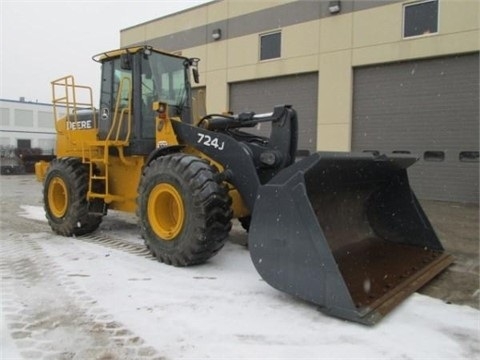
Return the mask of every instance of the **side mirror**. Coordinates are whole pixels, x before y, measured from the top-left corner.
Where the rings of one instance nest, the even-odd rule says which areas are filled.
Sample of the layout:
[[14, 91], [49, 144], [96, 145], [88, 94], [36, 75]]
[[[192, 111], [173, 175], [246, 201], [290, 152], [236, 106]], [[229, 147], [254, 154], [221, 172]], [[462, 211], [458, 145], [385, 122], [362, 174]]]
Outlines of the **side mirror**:
[[195, 83], [199, 84], [199, 73], [197, 68], [193, 68], [192, 71], [193, 76]]
[[199, 79], [198, 62], [201, 60], [198, 58], [192, 58], [188, 59], [188, 61], [189, 66], [192, 68], [192, 73], [195, 83], [199, 84]]

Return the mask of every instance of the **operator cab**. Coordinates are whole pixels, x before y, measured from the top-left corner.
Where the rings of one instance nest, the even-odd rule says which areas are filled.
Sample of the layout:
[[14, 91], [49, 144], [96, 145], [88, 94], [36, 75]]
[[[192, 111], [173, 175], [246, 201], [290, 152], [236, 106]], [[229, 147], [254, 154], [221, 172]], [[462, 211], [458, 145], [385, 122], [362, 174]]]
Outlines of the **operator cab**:
[[160, 101], [169, 104], [169, 117], [179, 117], [185, 122], [192, 123], [190, 96], [190, 69], [193, 65], [194, 78], [198, 81], [197, 59], [190, 59], [158, 51], [146, 46], [136, 48], [122, 49], [97, 55], [93, 58], [102, 64], [102, 74], [100, 103], [98, 121], [98, 140], [129, 140], [129, 146], [125, 148], [125, 155], [146, 155], [155, 149], [155, 132], [156, 114], [152, 106], [154, 102]]

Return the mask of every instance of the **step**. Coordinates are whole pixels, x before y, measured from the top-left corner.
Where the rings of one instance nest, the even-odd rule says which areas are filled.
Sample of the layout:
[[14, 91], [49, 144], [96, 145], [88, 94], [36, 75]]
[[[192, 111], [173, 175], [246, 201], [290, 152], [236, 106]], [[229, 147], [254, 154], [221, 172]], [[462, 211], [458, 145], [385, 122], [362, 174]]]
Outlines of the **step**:
[[111, 194], [99, 193], [92, 192], [88, 192], [87, 194], [87, 198], [91, 199], [94, 198], [104, 199], [105, 203], [109, 203], [113, 201], [124, 201], [127, 199], [123, 196], [115, 195]]
[[90, 178], [93, 180], [107, 180], [107, 176], [102, 176], [94, 175]]

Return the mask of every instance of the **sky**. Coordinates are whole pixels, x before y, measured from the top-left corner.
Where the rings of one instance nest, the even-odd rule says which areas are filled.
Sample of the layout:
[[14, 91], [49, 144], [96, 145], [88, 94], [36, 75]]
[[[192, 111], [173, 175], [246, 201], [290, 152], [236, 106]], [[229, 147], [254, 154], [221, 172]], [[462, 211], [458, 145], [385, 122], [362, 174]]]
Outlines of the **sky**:
[[209, 0], [162, 0], [140, 1], [87, 0], [65, 1], [44, 1], [0, 0], [0, 99], [18, 100], [24, 96], [26, 101], [51, 103], [51, 81], [67, 75], [74, 75], [76, 83], [94, 88], [94, 99], [98, 98], [98, 88], [100, 81], [100, 65], [91, 59], [93, 55], [120, 47], [120, 30], [211, 1]]

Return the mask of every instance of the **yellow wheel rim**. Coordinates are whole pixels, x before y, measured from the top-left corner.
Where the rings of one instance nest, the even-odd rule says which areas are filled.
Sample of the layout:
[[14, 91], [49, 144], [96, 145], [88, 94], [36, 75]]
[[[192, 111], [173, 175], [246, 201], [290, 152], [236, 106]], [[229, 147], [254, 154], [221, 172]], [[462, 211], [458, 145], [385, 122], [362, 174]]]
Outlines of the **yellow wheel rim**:
[[48, 202], [50, 210], [53, 216], [58, 218], [62, 218], [66, 213], [68, 206], [68, 196], [67, 187], [63, 179], [56, 177], [50, 181], [48, 189]]
[[162, 183], [155, 186], [151, 192], [148, 200], [147, 209], [149, 222], [154, 232], [161, 238], [165, 240], [172, 240], [177, 237], [182, 230], [185, 218], [185, 213], [182, 198], [177, 190], [171, 184]]

